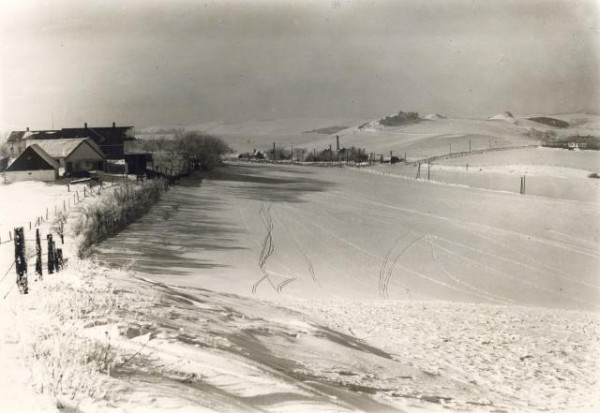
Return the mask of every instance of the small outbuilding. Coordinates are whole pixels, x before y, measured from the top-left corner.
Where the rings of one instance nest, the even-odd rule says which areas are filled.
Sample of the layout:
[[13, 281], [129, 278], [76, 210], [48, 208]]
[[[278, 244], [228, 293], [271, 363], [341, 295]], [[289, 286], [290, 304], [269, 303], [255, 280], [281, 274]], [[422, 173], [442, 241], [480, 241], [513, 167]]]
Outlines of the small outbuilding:
[[40, 147], [57, 162], [63, 171], [68, 174], [80, 172], [87, 172], [95, 170], [104, 171], [105, 169], [106, 158], [103, 152], [93, 140], [89, 138], [74, 138], [70, 139], [41, 139], [28, 141], [28, 144], [34, 144]]
[[27, 147], [6, 169], [3, 173], [5, 183], [9, 183], [33, 180], [47, 182], [55, 181], [58, 177], [59, 164], [38, 145], [34, 144]]
[[149, 164], [152, 164], [153, 160], [152, 154], [140, 149], [135, 145], [135, 141], [129, 141], [125, 142], [124, 151], [124, 157], [127, 167], [127, 174], [144, 175], [147, 173]]

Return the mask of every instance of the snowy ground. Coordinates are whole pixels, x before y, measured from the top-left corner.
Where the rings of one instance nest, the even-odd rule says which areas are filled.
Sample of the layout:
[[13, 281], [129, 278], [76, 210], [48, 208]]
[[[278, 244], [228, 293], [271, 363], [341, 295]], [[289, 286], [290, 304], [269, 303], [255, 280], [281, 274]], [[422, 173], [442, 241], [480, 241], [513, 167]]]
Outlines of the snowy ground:
[[[47, 394], [34, 392], [31, 386], [31, 371], [26, 366], [25, 359], [31, 356], [29, 348], [25, 343], [35, 336], [32, 325], [41, 325], [50, 318], [45, 312], [35, 311], [36, 299], [44, 303], [44, 296], [39, 294], [46, 284], [34, 280], [35, 246], [35, 230], [40, 229], [42, 241], [42, 251], [45, 257], [47, 253], [45, 238], [48, 233], [53, 233], [56, 241], [61, 246], [55, 230], [51, 229], [56, 212], [75, 210], [77, 205], [97, 198], [97, 188], [91, 195], [88, 187], [84, 196], [83, 185], [72, 185], [68, 189], [66, 183], [19, 182], [8, 185], [0, 185], [0, 234], [2, 243], [0, 245], [0, 328], [4, 333], [0, 342], [0, 365], [4, 374], [0, 375], [0, 411], [45, 412], [56, 411], [56, 401]], [[32, 295], [27, 297], [19, 296], [15, 281], [13, 231], [15, 227], [24, 227]], [[46, 274], [46, 283], [52, 277]], [[69, 253], [65, 253], [65, 257], [69, 258]], [[71, 279], [77, 278], [71, 273]]]
[[[71, 259], [70, 270], [35, 284], [26, 298], [11, 292], [3, 302], [2, 330], [12, 332], [1, 342], [4, 367], [20, 373], [3, 377], [1, 399], [8, 410], [13, 401], [34, 411], [51, 410], [56, 402], [88, 412], [205, 411], [257, 411], [280, 412], [329, 411], [595, 411], [599, 405], [600, 281], [600, 212], [596, 201], [589, 197], [522, 195], [492, 188], [426, 182], [403, 178], [394, 167], [366, 169], [323, 168], [271, 165], [228, 165], [209, 174], [205, 179], [190, 179], [171, 189], [146, 216], [97, 249], [97, 261], [126, 267], [125, 271]], [[579, 169], [575, 165], [531, 163], [555, 180], [557, 168]], [[12, 259], [5, 244], [0, 248], [2, 267]], [[507, 176], [502, 161], [483, 165]], [[31, 384], [40, 396], [27, 397], [27, 386]], [[10, 292], [12, 273], [0, 285]], [[54, 195], [35, 201], [42, 208]], [[585, 180], [575, 173], [569, 179]]]
[[[550, 148], [527, 148], [468, 155], [450, 159], [443, 159], [436, 161], [429, 166], [423, 162], [421, 166], [421, 180], [429, 179], [435, 183], [469, 186], [469, 187], [519, 193], [521, 177], [526, 176], [526, 195], [596, 203], [600, 203], [600, 179], [589, 178], [590, 174], [600, 172], [600, 157], [597, 151], [581, 151], [577, 152]], [[375, 164], [367, 169], [377, 174], [414, 179], [417, 175], [417, 165], [400, 163], [392, 166]]]

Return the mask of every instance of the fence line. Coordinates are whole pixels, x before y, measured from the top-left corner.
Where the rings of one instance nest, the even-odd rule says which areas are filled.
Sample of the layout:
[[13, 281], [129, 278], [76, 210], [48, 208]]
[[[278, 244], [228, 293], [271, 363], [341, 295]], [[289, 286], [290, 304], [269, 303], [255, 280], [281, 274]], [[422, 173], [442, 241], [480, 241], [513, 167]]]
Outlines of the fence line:
[[[67, 185], [68, 192], [73, 192], [73, 201], [64, 199], [58, 201], [45, 208], [45, 219], [43, 214], [38, 216], [32, 220], [26, 221], [27, 225], [22, 225], [28, 232], [42, 226], [42, 224], [49, 221], [57, 215], [62, 210], [63, 212], [76, 206], [89, 196], [95, 197], [100, 193], [98, 189], [91, 188], [89, 192], [84, 185], [83, 192], [83, 198], [79, 198], [79, 190], [72, 191], [71, 189], [72, 184]], [[8, 237], [4, 237], [0, 233], [0, 247], [9, 243], [13, 243], [14, 239], [14, 232], [10, 230], [8, 232]], [[112, 185], [105, 185], [102, 183], [99, 185], [102, 190], [113, 188], [116, 186], [121, 186], [122, 182], [112, 182]], [[50, 213], [52, 205], [54, 206], [54, 212]]]
[[539, 147], [539, 144], [532, 144], [530, 145], [525, 145], [511, 146], [488, 148], [478, 149], [469, 151], [453, 152], [447, 154], [434, 156], [409, 162], [405, 162], [405, 164], [410, 165], [416, 165], [419, 163], [429, 163], [440, 160], [451, 159], [472, 155], [498, 151], [510, 150]]
[[[30, 275], [36, 276], [36, 280], [43, 281], [43, 268], [44, 260], [47, 265], [47, 270], [48, 274], [52, 274], [61, 270], [64, 265], [64, 259], [62, 253], [62, 248], [57, 248], [56, 243], [53, 239], [51, 230], [47, 235], [48, 243], [44, 249], [36, 236], [35, 248], [30, 247], [32, 240], [27, 239], [23, 236], [24, 232], [24, 227], [17, 227], [14, 229], [15, 235], [14, 245], [15, 251], [15, 258], [10, 264], [0, 279], [0, 284], [4, 283], [14, 267], [16, 271], [16, 281], [6, 292], [3, 296], [5, 300], [13, 290], [15, 285], [19, 286], [19, 291], [23, 294], [27, 294], [30, 286], [29, 281]], [[36, 234], [39, 238], [39, 229], [37, 229]], [[43, 256], [47, 256], [45, 261]], [[36, 265], [32, 265], [34, 261]]]

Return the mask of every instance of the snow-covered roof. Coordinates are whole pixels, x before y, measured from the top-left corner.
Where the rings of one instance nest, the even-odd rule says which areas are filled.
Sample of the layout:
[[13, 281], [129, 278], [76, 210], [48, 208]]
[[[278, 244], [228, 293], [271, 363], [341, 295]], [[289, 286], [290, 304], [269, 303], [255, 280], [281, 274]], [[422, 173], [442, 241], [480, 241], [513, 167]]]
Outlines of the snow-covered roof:
[[66, 158], [76, 149], [82, 144], [86, 144], [93, 148], [98, 154], [104, 158], [105, 156], [102, 151], [94, 141], [90, 138], [72, 138], [68, 139], [41, 139], [29, 141], [33, 144], [39, 145], [44, 151], [54, 158]]

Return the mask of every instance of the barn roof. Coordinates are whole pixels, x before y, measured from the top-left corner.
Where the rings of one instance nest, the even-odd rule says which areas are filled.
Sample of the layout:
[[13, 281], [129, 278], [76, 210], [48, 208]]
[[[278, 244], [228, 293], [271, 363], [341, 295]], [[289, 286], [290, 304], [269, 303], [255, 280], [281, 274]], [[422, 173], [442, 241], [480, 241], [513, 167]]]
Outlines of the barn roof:
[[103, 158], [105, 158], [105, 155], [95, 142], [90, 138], [72, 138], [68, 139], [62, 138], [60, 139], [47, 139], [35, 140], [35, 145], [39, 145], [44, 151], [54, 158], [66, 158], [82, 144], [87, 144]]
[[37, 156], [54, 169], [58, 169], [59, 165], [57, 161], [36, 144], [32, 144], [27, 148], [7, 167], [6, 171], [11, 171], [13, 166], [22, 164], [18, 162], [20, 158], [28, 156], [31, 151], [35, 153]]

